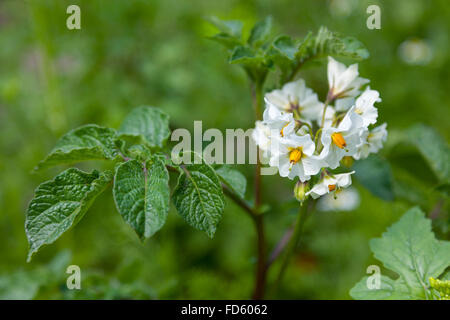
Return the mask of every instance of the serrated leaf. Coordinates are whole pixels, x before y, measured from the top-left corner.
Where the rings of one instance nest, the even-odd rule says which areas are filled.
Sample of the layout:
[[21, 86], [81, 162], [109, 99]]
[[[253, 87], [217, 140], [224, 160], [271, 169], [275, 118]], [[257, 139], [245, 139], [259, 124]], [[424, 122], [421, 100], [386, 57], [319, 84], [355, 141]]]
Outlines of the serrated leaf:
[[[294, 61], [291, 63], [281, 60], [275, 62], [280, 68], [282, 72], [280, 79], [281, 84], [292, 81], [301, 66], [310, 61], [327, 57], [327, 56], [342, 57], [358, 60], [369, 58], [369, 53], [362, 43], [354, 38], [350, 37], [343, 37], [330, 31], [325, 27], [321, 27], [315, 35], [310, 31], [296, 47], [296, 51], [294, 55]], [[292, 46], [293, 42], [288, 40], [288, 37], [280, 38], [278, 48], [286, 47], [283, 49], [287, 57], [292, 57]], [[268, 53], [274, 53], [272, 50]], [[273, 45], [272, 49], [276, 49]]]
[[173, 193], [172, 198], [174, 204], [179, 214], [193, 227], [207, 233], [209, 237], [213, 238], [217, 226], [222, 217], [225, 203], [223, 193], [219, 179], [213, 168], [206, 164], [192, 164], [185, 166], [183, 172], [180, 174], [177, 185]]
[[117, 167], [114, 182], [113, 193], [117, 209], [124, 219], [135, 231], [142, 240], [146, 239], [162, 228], [166, 220], [169, 208], [169, 201], [170, 193], [168, 184], [169, 180], [169, 176], [166, 168], [163, 162], [157, 157], [152, 157], [145, 167], [142, 163], [136, 160], [131, 160], [123, 163]]
[[75, 168], [70, 168], [57, 175], [53, 180], [42, 183], [35, 191], [35, 196], [32, 200], [28, 208], [25, 224], [25, 228], [30, 247], [28, 255], [28, 261], [30, 261], [32, 256], [41, 246], [52, 243], [58, 239], [62, 234], [77, 223], [83, 216], [98, 195], [103, 192], [112, 179], [112, 175], [109, 171], [101, 173], [95, 170], [91, 173], [87, 173]]
[[438, 133], [432, 128], [422, 124], [418, 124], [407, 130], [404, 136], [405, 139], [416, 147], [427, 162], [441, 183], [446, 183], [450, 182], [450, 149], [448, 145], [439, 133]]
[[249, 36], [248, 41], [249, 44], [254, 46], [258, 46], [267, 41], [270, 35], [272, 26], [272, 18], [269, 16], [263, 20], [256, 23], [255, 25], [252, 29]]
[[361, 60], [369, 58], [370, 55], [368, 50], [365, 47], [362, 42], [352, 37], [346, 37], [342, 39], [343, 48], [342, 51], [336, 53], [339, 55], [346, 56], [350, 57], [354, 59]]
[[369, 289], [368, 286], [367, 281], [369, 277], [365, 277], [361, 280], [350, 290], [350, 294], [352, 298], [359, 300], [407, 300], [412, 299], [408, 289], [404, 283], [401, 279], [397, 280], [393, 280], [387, 276], [381, 275], [380, 278], [380, 289]]
[[83, 161], [92, 160], [111, 160], [115, 158], [116, 154], [116, 148], [114, 143], [115, 137], [115, 130], [91, 124], [90, 125], [86, 125], [73, 130], [64, 135], [57, 143], [55, 147], [45, 159], [39, 163], [35, 170], [38, 170], [56, 165], [67, 164]]
[[[417, 206], [406, 212], [400, 220], [394, 224], [383, 234], [381, 238], [371, 240], [370, 245], [375, 257], [382, 262], [385, 267], [393, 271], [399, 275], [399, 279], [394, 281], [384, 278], [384, 284], [392, 287], [388, 290], [392, 294], [386, 297], [394, 296], [398, 299], [408, 297], [408, 299], [425, 299], [430, 298], [429, 285], [429, 277], [438, 278], [450, 264], [450, 242], [436, 240], [431, 228], [431, 221], [425, 218], [424, 214]], [[386, 285], [381, 290], [383, 291], [369, 290], [366, 285], [365, 291], [362, 280], [350, 292], [354, 298], [363, 299], [369, 299], [375, 296], [380, 297], [384, 295], [386, 290]]]
[[241, 21], [237, 20], [222, 20], [214, 16], [208, 18], [209, 21], [214, 25], [222, 32], [230, 35], [237, 38], [241, 38], [242, 34], [243, 23]]
[[362, 43], [355, 38], [349, 37], [342, 38], [337, 34], [330, 31], [325, 27], [321, 27], [316, 36], [312, 36], [312, 33], [307, 35], [299, 47], [296, 57], [300, 63], [304, 63], [307, 60], [329, 56], [345, 57], [357, 60], [365, 59], [369, 57], [369, 53]]
[[260, 56], [257, 56], [256, 52], [251, 48], [244, 46], [236, 46], [230, 57], [229, 62], [231, 64], [239, 64], [252, 65], [256, 65], [264, 61], [264, 58]]
[[297, 47], [291, 37], [283, 35], [278, 37], [274, 40], [272, 45], [276, 52], [290, 60], [294, 60], [296, 52], [297, 52]]
[[128, 114], [122, 123], [117, 133], [122, 137], [133, 137], [141, 139], [141, 141], [151, 147], [157, 147], [162, 148], [166, 142], [170, 135], [169, 122], [169, 117], [167, 114], [156, 108], [147, 106], [143, 106], [134, 109]]
[[228, 166], [224, 165], [216, 169], [216, 172], [220, 179], [233, 191], [242, 198], [244, 198], [245, 194], [247, 181], [245, 177], [242, 173], [237, 170], [231, 168]]
[[394, 199], [392, 172], [388, 162], [380, 157], [372, 155], [367, 158], [356, 162], [353, 167], [355, 171], [355, 176], [359, 182], [373, 194], [384, 200], [390, 201]]
[[242, 44], [240, 40], [237, 38], [226, 33], [224, 33], [222, 32], [208, 38], [211, 40], [213, 40], [220, 43], [229, 49], [233, 49], [233, 48]]

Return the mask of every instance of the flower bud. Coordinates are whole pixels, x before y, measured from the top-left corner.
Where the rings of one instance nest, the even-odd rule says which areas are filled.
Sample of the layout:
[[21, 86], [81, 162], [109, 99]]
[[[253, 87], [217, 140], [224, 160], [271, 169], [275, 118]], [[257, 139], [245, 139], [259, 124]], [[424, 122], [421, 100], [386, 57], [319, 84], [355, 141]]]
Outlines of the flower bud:
[[306, 194], [309, 190], [309, 184], [308, 182], [304, 182], [298, 181], [295, 186], [294, 189], [294, 195], [297, 200], [302, 203], [307, 198]]
[[349, 156], [346, 156], [342, 158], [341, 163], [344, 166], [348, 168], [349, 168], [353, 165], [354, 161], [353, 157]]

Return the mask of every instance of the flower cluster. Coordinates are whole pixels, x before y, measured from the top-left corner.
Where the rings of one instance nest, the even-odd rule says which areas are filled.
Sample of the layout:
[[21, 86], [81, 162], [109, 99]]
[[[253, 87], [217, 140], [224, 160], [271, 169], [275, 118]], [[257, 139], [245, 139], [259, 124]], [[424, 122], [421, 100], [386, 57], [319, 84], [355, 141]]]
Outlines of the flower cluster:
[[270, 166], [278, 168], [280, 176], [298, 180], [295, 190], [296, 197], [301, 201], [310, 196], [315, 199], [325, 194], [337, 191], [350, 185], [352, 172], [333, 174], [331, 170], [337, 169], [341, 163], [354, 159], [358, 160], [365, 158], [371, 153], [376, 153], [382, 146], [387, 137], [386, 123], [374, 128], [379, 113], [374, 104], [381, 101], [378, 91], [366, 86], [369, 80], [359, 77], [358, 65], [354, 64], [348, 67], [329, 57], [328, 68], [328, 79], [329, 89], [325, 102], [319, 101], [317, 94], [311, 89], [307, 87], [303, 79], [287, 83], [281, 89], [270, 92], [265, 95], [266, 106], [262, 121], [257, 121], [253, 134], [253, 138]]

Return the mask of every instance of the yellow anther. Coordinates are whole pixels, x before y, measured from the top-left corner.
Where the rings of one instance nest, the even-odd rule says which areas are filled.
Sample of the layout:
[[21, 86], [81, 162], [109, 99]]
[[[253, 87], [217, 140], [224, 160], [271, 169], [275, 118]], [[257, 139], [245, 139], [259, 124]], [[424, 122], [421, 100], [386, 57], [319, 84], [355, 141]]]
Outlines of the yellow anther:
[[303, 154], [302, 149], [302, 147], [298, 147], [296, 148], [289, 148], [290, 153], [289, 154], [289, 159], [291, 164], [294, 164], [301, 160]]
[[336, 132], [338, 133], [333, 133], [331, 136], [331, 138], [334, 144], [340, 148], [340, 149], [344, 149], [346, 146], [346, 142], [342, 135], [343, 134]]
[[334, 184], [330, 184], [332, 185], [328, 185], [328, 189], [330, 192], [335, 190], [336, 189], [336, 185]]

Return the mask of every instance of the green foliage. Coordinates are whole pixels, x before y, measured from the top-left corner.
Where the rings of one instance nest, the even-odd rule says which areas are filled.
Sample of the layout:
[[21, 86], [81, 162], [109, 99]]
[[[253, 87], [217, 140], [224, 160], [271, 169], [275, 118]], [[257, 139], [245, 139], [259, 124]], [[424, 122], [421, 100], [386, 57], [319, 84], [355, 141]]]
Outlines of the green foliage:
[[358, 282], [350, 292], [351, 296], [356, 299], [431, 299], [429, 277], [438, 278], [450, 265], [450, 241], [437, 241], [431, 229], [431, 221], [425, 218], [423, 213], [419, 208], [415, 207], [406, 212], [402, 218], [390, 227], [380, 238], [371, 240], [370, 246], [375, 258], [381, 261], [385, 267], [397, 273], [399, 277], [395, 280], [385, 276], [381, 277], [381, 289], [369, 289], [367, 285], [367, 276]]
[[372, 193], [384, 200], [391, 201], [394, 199], [394, 195], [392, 183], [392, 176], [391, 169], [388, 162], [380, 157], [379, 156], [371, 155], [370, 157], [356, 162], [353, 167], [355, 171], [355, 175], [358, 181]]
[[218, 18], [213, 16], [214, 17], [209, 17], [209, 21], [217, 27], [221, 32], [237, 39], [240, 39], [242, 36], [242, 31], [243, 25], [242, 21], [236, 20], [222, 20]]
[[302, 65], [309, 61], [330, 56], [342, 57], [357, 60], [369, 58], [369, 52], [360, 41], [352, 37], [344, 37], [330, 31], [325, 27], [321, 27], [315, 35], [310, 31], [302, 40], [294, 40], [289, 36], [281, 35], [271, 39], [272, 20], [270, 16], [263, 20], [256, 23], [252, 29], [246, 44], [242, 43], [241, 25], [237, 25], [235, 21], [221, 21], [215, 18], [211, 21], [221, 32], [210, 38], [221, 43], [231, 51], [229, 63], [242, 65], [251, 80], [257, 83], [264, 82], [268, 71], [274, 64], [280, 71], [280, 83], [284, 83], [293, 79]]
[[118, 130], [119, 137], [135, 137], [140, 138], [140, 141], [150, 147], [157, 147], [162, 148], [170, 135], [169, 122], [169, 116], [163, 112], [155, 108], [142, 106], [134, 109], [124, 120]]
[[17, 270], [9, 276], [0, 276], [0, 300], [26, 300], [35, 298], [40, 291], [45, 291], [45, 289], [56, 285], [60, 285], [65, 279], [65, 269], [69, 264], [72, 258], [70, 252], [66, 251], [62, 251], [55, 256], [50, 262], [33, 270]]
[[242, 198], [246, 197], [245, 196], [246, 186], [247, 182], [245, 176], [237, 170], [233, 169], [227, 165], [221, 165], [216, 171], [217, 174], [222, 181], [233, 191]]
[[116, 154], [114, 141], [115, 139], [115, 130], [94, 125], [86, 125], [71, 131], [66, 134], [57, 142], [55, 147], [45, 159], [38, 164], [36, 170], [62, 164], [68, 164], [88, 160], [111, 160], [115, 158]]
[[[169, 185], [169, 175], [166, 165], [168, 155], [161, 152], [165, 145], [170, 134], [168, 115], [152, 107], [140, 107], [133, 110], [124, 120], [116, 135], [115, 130], [91, 125], [81, 127], [63, 136], [49, 156], [41, 163], [41, 167], [70, 162], [102, 158], [116, 161], [115, 154], [121, 154], [123, 162], [116, 166], [114, 178], [108, 170], [101, 174], [96, 170], [89, 174], [75, 168], [70, 168], [56, 176], [54, 180], [41, 184], [37, 189], [28, 209], [25, 227], [30, 247], [28, 260], [45, 244], [51, 244], [81, 219], [97, 196], [114, 180], [113, 194], [116, 206], [121, 216], [134, 230], [141, 240], [145, 240], [162, 228], [166, 221], [169, 209], [170, 192]], [[189, 165], [180, 167], [171, 165], [171, 169], [181, 172], [172, 199], [180, 215], [192, 226], [207, 233], [212, 238], [223, 213], [224, 205], [224, 197], [221, 184], [215, 170], [207, 164]], [[227, 185], [240, 196], [244, 196], [246, 183], [245, 178], [237, 171], [222, 167], [219, 171]]]
[[[38, 2], [3, 1], [0, 10], [8, 18], [2, 20], [0, 31], [2, 72], [0, 78], [0, 144], [2, 151], [0, 158], [0, 282], [12, 284], [3, 293], [12, 293], [15, 286], [8, 279], [21, 279], [16, 270], [29, 270], [32, 274], [46, 268], [53, 255], [64, 248], [73, 248], [75, 263], [81, 263], [83, 290], [64, 290], [65, 279], [59, 283], [47, 282], [49, 291], [39, 290], [33, 297], [39, 299], [114, 298], [137, 299], [155, 297], [138, 290], [128, 290], [134, 283], [153, 288], [161, 299], [247, 299], [253, 285], [254, 237], [249, 218], [228, 202], [215, 241], [205, 241], [203, 233], [195, 232], [175, 214], [173, 205], [164, 227], [158, 236], [140, 245], [132, 230], [114, 210], [114, 203], [108, 194], [98, 198], [82, 222], [67, 235], [35, 256], [32, 264], [25, 264], [27, 241], [23, 234], [25, 203], [38, 183], [51, 178], [46, 172], [30, 176], [29, 172], [51, 149], [56, 139], [73, 127], [90, 122], [117, 128], [131, 106], [152, 102], [174, 117], [173, 126], [189, 128], [194, 120], [202, 119], [204, 127], [231, 128], [252, 126], [254, 116], [242, 71], [223, 63], [224, 52], [200, 38], [211, 34], [202, 17], [214, 14], [240, 18], [246, 24], [266, 14], [273, 16], [277, 31], [290, 34], [295, 50], [308, 30], [317, 31], [322, 22], [331, 30], [358, 37], [371, 51], [370, 62], [360, 63], [361, 73], [371, 76], [371, 86], [382, 94], [383, 120], [389, 123], [389, 141], [394, 130], [402, 130], [419, 121], [434, 127], [446, 142], [450, 137], [448, 129], [449, 109], [447, 89], [450, 85], [449, 44], [450, 16], [445, 0], [430, 6], [428, 1], [383, 1], [382, 32], [367, 29], [365, 25], [368, 1], [352, 1], [352, 6], [337, 7], [343, 1], [256, 1], [251, 3], [197, 0], [187, 3], [176, 1], [112, 1], [114, 5], [104, 6], [100, 0], [82, 1], [82, 28], [80, 32], [57, 26], [65, 23], [67, 3], [44, 0]], [[430, 213], [439, 201], [436, 184], [430, 185], [419, 173], [431, 173], [426, 162], [414, 157], [395, 158], [384, 152], [391, 165], [396, 184], [400, 174], [414, 174], [416, 179], [403, 181], [405, 198], [396, 195], [395, 200], [387, 203], [355, 184], [363, 205], [344, 214], [322, 212], [313, 219], [286, 278], [275, 298], [296, 299], [349, 299], [348, 289], [354, 285], [355, 277], [371, 262], [366, 245], [369, 238], [380, 233], [414, 202]], [[291, 222], [292, 214], [286, 214], [287, 195], [291, 198], [292, 184], [267, 175], [262, 194], [273, 209], [265, 215], [268, 246], [272, 249]], [[405, 62], [400, 45], [407, 40], [411, 33], [421, 38], [432, 51], [431, 61], [418, 66]], [[118, 263], [137, 258], [136, 266], [125, 273], [136, 278], [117, 278], [116, 270]], [[307, 69], [313, 62], [300, 71], [300, 77], [316, 83], [324, 74], [317, 69]], [[88, 173], [94, 166], [101, 171], [112, 167], [109, 161], [79, 164]], [[225, 36], [221, 39], [232, 40], [231, 49], [238, 45], [245, 45], [251, 26], [237, 39]], [[239, 166], [239, 170], [249, 177], [254, 173], [254, 166]], [[128, 149], [130, 159], [146, 147], [136, 146]], [[277, 79], [268, 76], [265, 90], [277, 86]], [[439, 216], [448, 215], [448, 200], [444, 201]], [[90, 277], [84, 269], [98, 267], [96, 277]], [[319, 97], [323, 96], [323, 88], [317, 86]], [[440, 233], [440, 237], [448, 239], [448, 233]], [[421, 185], [420, 193], [412, 189]], [[30, 292], [26, 288], [18, 297]], [[57, 273], [66, 276], [63, 268]], [[36, 8], [30, 15], [31, 4]]]
[[28, 255], [28, 260], [31, 260], [32, 255], [43, 245], [52, 243], [56, 240], [66, 231], [78, 222], [84, 215], [95, 199], [106, 187], [110, 182], [113, 175], [109, 172], [100, 173], [95, 170], [91, 173], [87, 173], [75, 168], [70, 168], [59, 174], [51, 181], [45, 182], [38, 187], [35, 192], [35, 196], [28, 207], [25, 228], [30, 245], [30, 249]]
[[430, 286], [432, 290], [433, 295], [435, 295], [438, 299], [443, 300], [450, 300], [450, 280], [448, 280], [449, 272], [447, 272], [442, 278], [442, 280], [438, 279], [435, 279], [432, 277], [429, 278]]
[[151, 236], [163, 226], [167, 218], [169, 207], [169, 203], [170, 191], [168, 185], [169, 179], [169, 175], [163, 162], [155, 156], [151, 160], [143, 164], [136, 160], [132, 160], [122, 163], [117, 167], [114, 179], [114, 186], [113, 190], [115, 202], [119, 212], [127, 223], [133, 228], [141, 239], [145, 239]]
[[367, 59], [369, 57], [369, 53], [362, 43], [356, 39], [351, 37], [343, 37], [336, 33], [331, 32], [325, 27], [321, 27], [315, 36], [308, 34], [299, 45], [296, 54], [297, 61], [302, 64], [309, 60], [329, 56], [333, 56], [349, 58], [357, 60]]
[[172, 198], [174, 204], [178, 212], [191, 226], [207, 233], [209, 237], [213, 237], [216, 231], [217, 226], [222, 217], [225, 204], [222, 188], [218, 177], [213, 168], [206, 164], [193, 164], [182, 167], [183, 172], [180, 174], [177, 185], [173, 193]]
[[412, 127], [404, 133], [405, 140], [416, 147], [427, 162], [440, 182], [445, 183], [450, 183], [450, 149], [448, 145], [440, 135], [432, 128], [423, 124], [419, 124]]
[[281, 82], [283, 83], [292, 80], [300, 67], [307, 62], [317, 59], [324, 58], [328, 56], [343, 57], [358, 60], [366, 59], [370, 56], [368, 51], [361, 42], [351, 37], [342, 37], [336, 33], [331, 32], [325, 27], [321, 27], [315, 36], [310, 32], [295, 46], [294, 41], [286, 37], [277, 38], [274, 43], [273, 48], [280, 53], [275, 56], [275, 62], [281, 70]]
[[269, 39], [272, 27], [272, 19], [270, 16], [265, 19], [255, 24], [255, 25], [252, 29], [249, 37], [247, 42], [250, 45], [257, 47], [261, 46], [263, 44]]
[[[394, 174], [393, 181], [393, 187], [396, 198], [404, 200], [414, 204], [426, 205], [428, 201], [440, 201], [438, 199], [448, 199], [450, 180], [449, 174], [450, 148], [444, 138], [435, 129], [423, 124], [415, 124], [403, 131], [397, 130], [391, 130], [385, 151]], [[448, 215], [442, 214], [437, 223], [442, 225], [444, 233], [448, 230]], [[443, 212], [448, 211], [444, 202]]]

